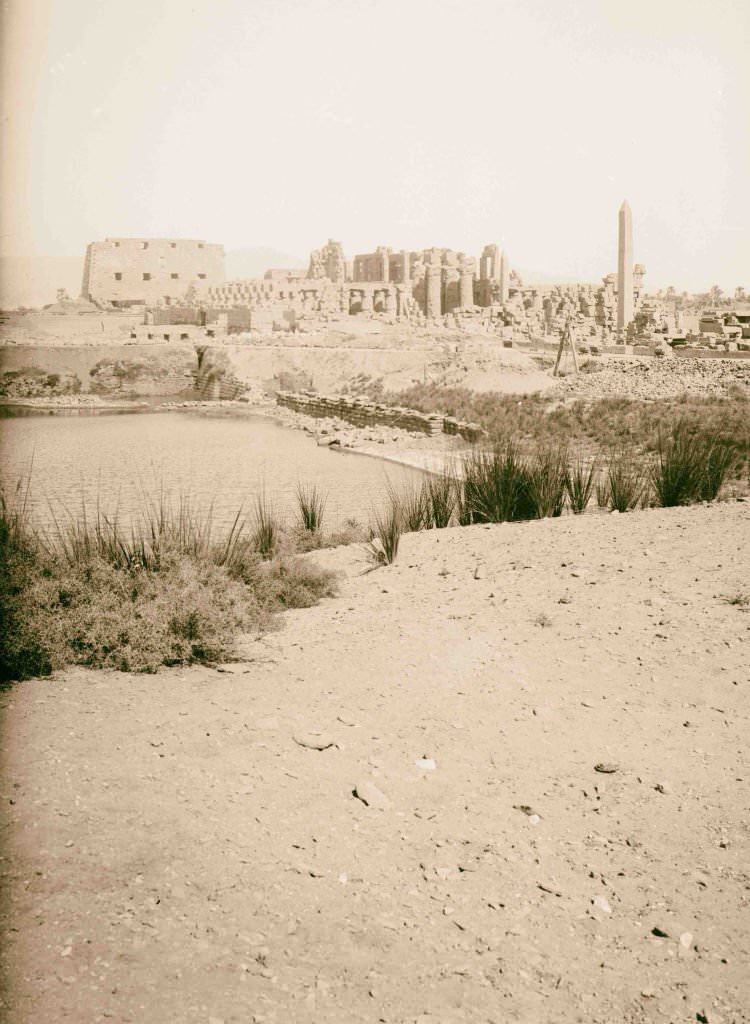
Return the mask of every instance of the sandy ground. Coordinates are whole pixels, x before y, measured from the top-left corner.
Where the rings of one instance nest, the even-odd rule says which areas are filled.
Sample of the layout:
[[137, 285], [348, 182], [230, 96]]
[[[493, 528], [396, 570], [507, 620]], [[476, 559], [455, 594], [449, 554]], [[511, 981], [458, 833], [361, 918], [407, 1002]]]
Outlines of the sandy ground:
[[347, 572], [338, 596], [308, 610], [286, 613], [281, 631], [242, 644], [244, 660], [220, 669], [173, 670], [151, 677], [78, 670], [25, 683], [4, 694], [4, 926], [7, 1024], [51, 1024], [62, 1021], [209, 1024], [378, 1021], [400, 1022], [738, 1022], [750, 1020], [750, 944], [747, 762], [750, 610], [730, 600], [750, 592], [750, 503], [738, 503], [433, 532], [404, 537], [396, 565], [369, 572], [360, 548], [314, 555]]

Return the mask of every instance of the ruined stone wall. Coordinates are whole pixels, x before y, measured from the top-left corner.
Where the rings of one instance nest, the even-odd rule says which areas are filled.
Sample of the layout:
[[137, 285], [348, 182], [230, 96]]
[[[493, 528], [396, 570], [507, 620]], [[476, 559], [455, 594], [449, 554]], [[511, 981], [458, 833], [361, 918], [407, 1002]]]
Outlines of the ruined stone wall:
[[181, 299], [190, 287], [201, 288], [222, 284], [225, 279], [224, 246], [207, 243], [201, 240], [165, 239], [108, 238], [103, 241], [89, 243], [86, 254], [81, 294], [85, 299], [102, 304], [112, 303], [121, 305], [170, 303]]
[[427, 414], [411, 409], [384, 405], [364, 399], [322, 395], [312, 392], [282, 392], [276, 394], [277, 404], [303, 414], [319, 418], [337, 418], [358, 426], [384, 425], [412, 432], [421, 432], [431, 436], [443, 433], [462, 436], [466, 441], [475, 442], [484, 434], [477, 424], [467, 423], [437, 414]]

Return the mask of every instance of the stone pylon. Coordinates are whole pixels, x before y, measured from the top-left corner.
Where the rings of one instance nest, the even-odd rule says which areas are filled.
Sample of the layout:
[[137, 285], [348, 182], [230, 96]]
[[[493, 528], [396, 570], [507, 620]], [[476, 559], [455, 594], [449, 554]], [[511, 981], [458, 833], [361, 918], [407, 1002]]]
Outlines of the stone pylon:
[[632, 216], [628, 202], [624, 201], [619, 211], [618, 240], [617, 310], [617, 319], [616, 324], [618, 333], [624, 333], [632, 320], [634, 312], [633, 267]]

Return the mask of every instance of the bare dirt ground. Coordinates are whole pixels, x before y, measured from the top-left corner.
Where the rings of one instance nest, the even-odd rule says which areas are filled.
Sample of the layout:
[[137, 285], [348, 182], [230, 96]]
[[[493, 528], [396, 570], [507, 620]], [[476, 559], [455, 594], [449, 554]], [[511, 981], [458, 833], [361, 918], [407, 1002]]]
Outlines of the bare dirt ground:
[[228, 1024], [307, 1022], [648, 1022], [736, 1024], [750, 1019], [750, 948], [747, 753], [750, 658], [750, 504], [736, 503], [431, 532], [404, 537], [396, 565], [357, 576], [367, 564], [353, 548], [314, 556], [348, 570], [339, 595], [312, 609], [287, 613], [281, 631], [243, 644], [244, 661], [220, 669], [173, 670], [152, 677], [80, 671], [24, 683], [3, 695], [6, 1024], [77, 1022]]

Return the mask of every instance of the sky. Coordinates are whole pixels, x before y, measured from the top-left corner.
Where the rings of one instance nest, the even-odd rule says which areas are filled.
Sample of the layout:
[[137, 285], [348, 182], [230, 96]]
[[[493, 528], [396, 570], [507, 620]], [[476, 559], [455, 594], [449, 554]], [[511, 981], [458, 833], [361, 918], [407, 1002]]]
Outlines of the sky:
[[617, 267], [617, 210], [626, 197], [633, 211], [634, 259], [646, 265], [647, 290], [750, 286], [750, 3], [744, 0], [188, 0], [2, 0], [2, 256], [35, 260], [83, 256], [87, 242], [110, 236], [201, 238], [232, 249], [267, 247], [301, 258], [330, 238], [341, 241], [348, 258], [381, 245], [403, 248], [448, 247], [476, 255], [491, 241], [506, 248], [511, 265], [552, 279], [597, 281]]

